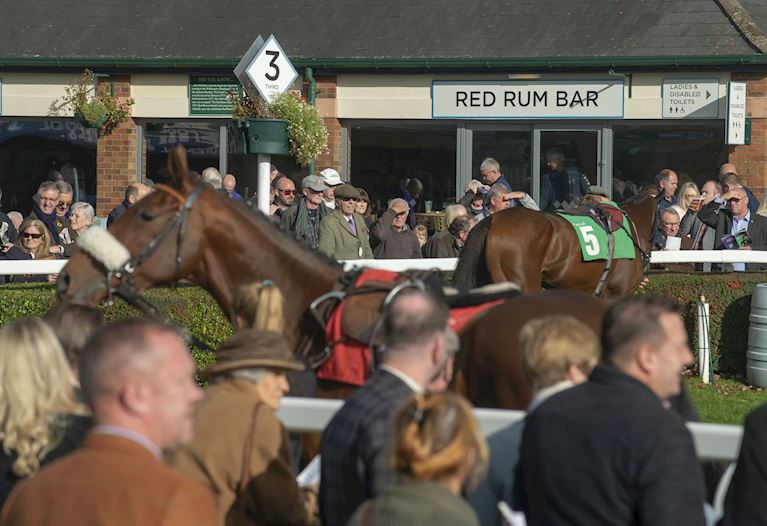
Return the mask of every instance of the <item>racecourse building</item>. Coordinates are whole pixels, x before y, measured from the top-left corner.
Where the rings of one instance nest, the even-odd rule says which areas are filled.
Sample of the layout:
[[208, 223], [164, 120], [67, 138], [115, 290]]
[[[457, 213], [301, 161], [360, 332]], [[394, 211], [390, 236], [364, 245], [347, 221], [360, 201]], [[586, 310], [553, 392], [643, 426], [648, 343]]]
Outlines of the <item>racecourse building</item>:
[[[121, 202], [124, 186], [143, 177], [162, 181], [167, 150], [177, 142], [187, 146], [193, 170], [214, 166], [238, 176], [240, 193], [255, 190], [256, 161], [244, 153], [227, 104], [226, 93], [238, 84], [231, 71], [258, 35], [275, 35], [300, 74], [292, 87], [313, 95], [330, 131], [329, 151], [317, 160], [316, 171], [330, 166], [381, 201], [401, 178], [418, 177], [435, 209], [456, 198], [487, 156], [496, 157], [511, 186], [538, 198], [547, 152], [558, 149], [570, 166], [620, 200], [667, 166], [701, 184], [729, 160], [760, 198], [767, 182], [767, 6], [757, 0], [494, 0], [470, 2], [451, 0], [360, 2], [288, 0], [276, 3], [201, 0], [189, 3], [38, 0], [34, 2], [5, 2], [0, 20], [0, 174], [4, 210], [28, 211], [36, 184], [58, 172], [77, 187], [77, 199], [93, 202], [100, 216]], [[66, 88], [86, 67], [117, 96], [134, 98], [133, 116], [104, 138], [59, 107]], [[746, 118], [738, 137], [732, 138], [733, 98], [729, 93], [745, 82]], [[310, 169], [297, 167], [287, 157], [272, 160], [284, 172], [299, 177]]]

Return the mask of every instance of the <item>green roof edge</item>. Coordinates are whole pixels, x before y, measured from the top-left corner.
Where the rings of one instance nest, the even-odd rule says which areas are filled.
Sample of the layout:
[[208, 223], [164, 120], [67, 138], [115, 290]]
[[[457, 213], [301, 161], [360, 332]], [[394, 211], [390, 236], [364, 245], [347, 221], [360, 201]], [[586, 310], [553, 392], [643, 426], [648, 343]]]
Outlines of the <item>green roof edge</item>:
[[[385, 70], [390, 69], [448, 69], [471, 68], [489, 69], [500, 68], [533, 68], [624, 67], [673, 66], [742, 66], [767, 64], [767, 55], [755, 54], [751, 55], [721, 56], [616, 57], [562, 57], [540, 58], [502, 58], [492, 59], [470, 58], [436, 58], [432, 59], [414, 58], [391, 59], [387, 58], [297, 58], [291, 60], [296, 67], [309, 67], [332, 70], [361, 69]], [[82, 67], [133, 68], [211, 68], [234, 67], [240, 59], [184, 59], [162, 58], [85, 58], [29, 57], [0, 57], [0, 67], [52, 67], [63, 68]]]

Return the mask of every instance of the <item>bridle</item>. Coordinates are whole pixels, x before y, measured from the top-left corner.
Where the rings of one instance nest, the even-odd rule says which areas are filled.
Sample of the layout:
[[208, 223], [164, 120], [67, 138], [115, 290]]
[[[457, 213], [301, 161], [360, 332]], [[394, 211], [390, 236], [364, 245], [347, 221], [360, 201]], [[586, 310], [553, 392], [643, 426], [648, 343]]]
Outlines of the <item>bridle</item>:
[[195, 337], [186, 329], [177, 325], [141, 295], [135, 284], [134, 273], [159, 247], [177, 228], [175, 266], [176, 282], [182, 278], [181, 273], [182, 245], [186, 228], [186, 221], [191, 210], [206, 187], [205, 183], [200, 182], [186, 198], [173, 188], [163, 184], [155, 184], [154, 189], [168, 195], [177, 201], [178, 205], [172, 218], [155, 237], [151, 239], [139, 254], [128, 259], [116, 268], [111, 268], [97, 254], [82, 247], [92, 258], [106, 267], [105, 279], [94, 283], [78, 291], [71, 300], [75, 301], [83, 300], [101, 289], [105, 289], [107, 294], [106, 303], [111, 304], [113, 297], [117, 296], [139, 309], [148, 317], [162, 324], [175, 326], [189, 342], [201, 349], [210, 350], [209, 346]]

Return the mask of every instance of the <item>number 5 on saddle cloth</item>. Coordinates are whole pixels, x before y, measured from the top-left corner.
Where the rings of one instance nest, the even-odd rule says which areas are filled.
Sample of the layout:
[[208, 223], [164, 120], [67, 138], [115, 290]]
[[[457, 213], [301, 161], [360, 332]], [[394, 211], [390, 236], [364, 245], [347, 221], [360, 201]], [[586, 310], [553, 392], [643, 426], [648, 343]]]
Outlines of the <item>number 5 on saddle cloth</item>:
[[[578, 237], [584, 262], [600, 260], [625, 259], [632, 259], [636, 257], [635, 248], [630, 233], [630, 223], [624, 212], [614, 202], [608, 201], [596, 205], [568, 210], [556, 213], [572, 225]], [[614, 238], [612, 248], [610, 238]]]

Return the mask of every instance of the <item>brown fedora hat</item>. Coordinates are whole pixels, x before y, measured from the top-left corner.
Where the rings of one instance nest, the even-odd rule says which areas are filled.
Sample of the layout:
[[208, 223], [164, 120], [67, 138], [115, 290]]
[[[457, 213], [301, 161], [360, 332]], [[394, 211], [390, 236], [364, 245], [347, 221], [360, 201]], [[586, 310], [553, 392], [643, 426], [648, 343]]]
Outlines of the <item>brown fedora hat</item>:
[[240, 369], [249, 368], [270, 368], [299, 371], [305, 368], [301, 362], [295, 360], [291, 351], [288, 346], [284, 336], [276, 332], [250, 329], [237, 332], [216, 349], [216, 363], [210, 365], [202, 373], [203, 377], [208, 378]]

